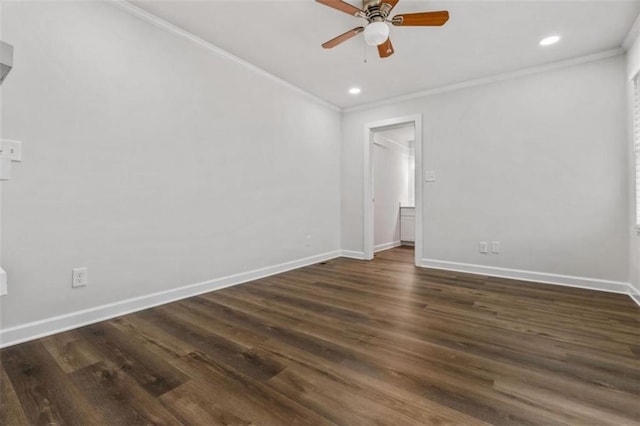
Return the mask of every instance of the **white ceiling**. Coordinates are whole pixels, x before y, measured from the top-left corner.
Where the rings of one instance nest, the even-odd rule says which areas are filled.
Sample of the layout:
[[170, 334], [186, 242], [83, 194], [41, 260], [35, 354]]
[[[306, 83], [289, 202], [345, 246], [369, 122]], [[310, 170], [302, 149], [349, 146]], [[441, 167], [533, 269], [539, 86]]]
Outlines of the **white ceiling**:
[[[376, 48], [365, 48], [362, 34], [331, 50], [321, 49], [321, 43], [366, 22], [308, 0], [179, 1], [134, 1], [135, 5], [223, 49], [333, 104], [344, 108], [465, 81], [598, 52], [619, 47], [640, 11], [640, 0], [562, 1], [495, 1], [422, 1], [400, 0], [393, 13], [439, 10], [450, 10], [450, 21], [441, 28], [391, 27], [391, 37], [396, 53], [387, 59], [378, 58]], [[550, 34], [562, 35], [562, 40], [558, 44], [544, 48], [538, 46], [538, 40]], [[362, 93], [357, 96], [349, 95], [346, 90], [352, 86], [362, 87]]]

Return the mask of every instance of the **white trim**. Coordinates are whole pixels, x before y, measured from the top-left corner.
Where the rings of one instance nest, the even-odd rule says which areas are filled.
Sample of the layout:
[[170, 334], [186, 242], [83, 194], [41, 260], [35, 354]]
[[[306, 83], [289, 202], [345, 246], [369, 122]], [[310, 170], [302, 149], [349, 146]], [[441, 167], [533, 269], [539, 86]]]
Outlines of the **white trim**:
[[413, 92], [409, 94], [393, 97], [373, 102], [342, 109], [343, 113], [366, 110], [381, 106], [419, 98], [432, 96], [452, 91], [518, 78], [526, 76], [593, 62], [624, 54], [626, 52], [621, 47], [584, 56], [569, 59], [538, 66], [520, 69], [515, 71], [497, 74], [485, 77], [465, 81], [453, 84], [420, 91]]
[[640, 293], [638, 292], [630, 285], [629, 295], [634, 302], [640, 307]]
[[414, 195], [415, 217], [414, 259], [414, 265], [419, 266], [423, 253], [423, 192], [424, 178], [423, 151], [424, 147], [423, 130], [423, 117], [421, 113], [414, 117], [414, 130], [415, 134], [414, 149]]
[[279, 84], [289, 88], [333, 110], [341, 112], [349, 112], [368, 109], [383, 105], [437, 94], [524, 76], [596, 61], [623, 54], [628, 47], [627, 43], [637, 31], [638, 18], [634, 23], [626, 37], [622, 48], [616, 48], [583, 56], [559, 61], [547, 64], [525, 68], [514, 71], [503, 73], [420, 91], [413, 92], [410, 94], [393, 97], [352, 107], [342, 108], [327, 101], [253, 64], [242, 59], [219, 47], [136, 6], [125, 0], [110, 0], [109, 3], [168, 32], [185, 39], [195, 44], [205, 48], [218, 55], [233, 61], [258, 74], [266, 77]]
[[423, 174], [422, 153], [423, 142], [422, 123], [422, 113], [392, 118], [373, 122], [365, 123], [363, 137], [364, 158], [363, 216], [363, 237], [364, 259], [372, 260], [374, 256], [373, 191], [373, 131], [377, 129], [397, 126], [403, 124], [413, 124], [415, 133], [415, 183], [414, 187], [415, 195], [415, 265], [419, 267], [422, 253], [422, 191], [423, 185], [422, 178]]
[[110, 0], [108, 3], [118, 7], [122, 10], [162, 29], [174, 35], [187, 40], [198, 46], [202, 47], [219, 56], [225, 58], [234, 62], [261, 76], [265, 77], [306, 97], [313, 100], [318, 103], [335, 111], [342, 112], [341, 108], [316, 96], [305, 90], [288, 82], [261, 68], [242, 59], [219, 47], [195, 35], [160, 18], [132, 4], [125, 0]]
[[41, 320], [5, 329], [0, 330], [0, 348], [9, 346], [76, 328], [156, 306], [232, 286], [259, 279], [335, 258], [341, 256], [341, 250], [329, 252], [250, 271], [211, 280], [108, 304]]
[[374, 147], [372, 129], [376, 124], [371, 123], [364, 126], [364, 137], [363, 141], [364, 153], [363, 171], [364, 175], [363, 180], [363, 238], [364, 260], [372, 260], [374, 256], [374, 237], [373, 198], [374, 194], [373, 189], [373, 157]]
[[401, 246], [402, 245], [401, 241], [396, 241], [392, 242], [381, 244], [374, 246], [374, 253], [375, 253], [386, 250]]
[[345, 250], [341, 250], [341, 257], [360, 260], [365, 260], [364, 252], [359, 251]]
[[640, 34], [640, 14], [636, 19], [629, 30], [621, 46], [626, 50], [628, 50], [636, 39]]
[[335, 111], [342, 112], [350, 112], [369, 109], [375, 107], [417, 98], [430, 96], [442, 93], [491, 83], [572, 66], [596, 61], [623, 54], [629, 47], [630, 41], [634, 40], [633, 35], [640, 31], [640, 16], [635, 21], [625, 39], [622, 47], [603, 51], [583, 56], [517, 70], [464, 81], [457, 83], [424, 90], [351, 107], [342, 108], [327, 101], [253, 64], [242, 59], [219, 47], [136, 6], [125, 0], [110, 0], [109, 3], [172, 34], [185, 39], [218, 55], [233, 61], [258, 74], [268, 78], [275, 82], [309, 98]]
[[422, 259], [421, 266], [427, 268], [461, 272], [487, 276], [498, 277], [531, 282], [566, 286], [624, 294], [630, 294], [631, 285], [626, 282], [614, 281], [582, 277], [546, 273], [530, 271], [487, 266], [438, 260], [430, 259]]

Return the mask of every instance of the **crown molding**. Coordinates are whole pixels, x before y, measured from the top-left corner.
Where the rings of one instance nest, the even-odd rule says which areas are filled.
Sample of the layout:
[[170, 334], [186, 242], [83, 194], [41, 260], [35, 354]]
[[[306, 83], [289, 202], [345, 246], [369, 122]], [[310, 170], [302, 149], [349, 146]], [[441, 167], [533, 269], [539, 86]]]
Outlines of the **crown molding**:
[[550, 63], [544, 65], [525, 68], [510, 72], [497, 74], [490, 76], [425, 90], [364, 104], [342, 109], [343, 113], [366, 110], [381, 106], [415, 99], [419, 98], [428, 97], [444, 93], [493, 83], [522, 77], [597, 61], [624, 54], [626, 51], [622, 48], [617, 48], [588, 55]]
[[341, 113], [341, 108], [322, 99], [253, 64], [246, 61], [215, 45], [140, 8], [132, 4], [125, 0], [110, 0], [109, 3], [128, 13], [170, 33], [205, 49], [214, 54], [236, 63], [253, 72], [295, 92], [328, 108]]
[[130, 3], [126, 0], [111, 0], [107, 2], [124, 11], [172, 34], [208, 50], [212, 53], [236, 63], [251, 71], [268, 79], [334, 111], [344, 113], [366, 110], [381, 106], [434, 95], [521, 77], [601, 60], [623, 54], [640, 32], [640, 15], [634, 22], [621, 47], [583, 56], [555, 62], [539, 66], [528, 67], [514, 71], [492, 75], [484, 77], [415, 92], [346, 108], [342, 108], [327, 101], [255, 65], [236, 56], [225, 50]]

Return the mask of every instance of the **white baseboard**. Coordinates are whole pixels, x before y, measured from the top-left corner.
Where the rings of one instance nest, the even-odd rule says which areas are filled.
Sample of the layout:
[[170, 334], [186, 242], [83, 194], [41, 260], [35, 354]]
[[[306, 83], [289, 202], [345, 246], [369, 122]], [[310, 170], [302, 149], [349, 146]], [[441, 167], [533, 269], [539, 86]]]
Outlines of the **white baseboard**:
[[636, 289], [633, 285], [630, 285], [629, 291], [629, 295], [634, 302], [639, 306], [640, 306], [640, 290]]
[[377, 252], [382, 251], [401, 246], [402, 245], [401, 241], [396, 241], [392, 242], [381, 244], [374, 246], [374, 252]]
[[9, 346], [91, 324], [178, 300], [236, 285], [273, 275], [328, 260], [341, 256], [341, 250], [321, 254], [276, 265], [177, 288], [121, 301], [71, 313], [0, 330], [0, 348]]
[[341, 257], [351, 258], [352, 259], [365, 260], [364, 252], [347, 250], [341, 250]]
[[[178, 300], [240, 284], [328, 260], [342, 256], [354, 259], [364, 260], [364, 252], [345, 250], [338, 250], [246, 272], [126, 300], [54, 317], [0, 330], [0, 348], [9, 346], [69, 330]], [[421, 266], [428, 268], [440, 269], [521, 280], [583, 288], [618, 293], [627, 294], [640, 306], [640, 294], [629, 283], [518, 270], [427, 259], [422, 259]]]
[[630, 294], [631, 285], [626, 282], [613, 281], [589, 278], [545, 273], [529, 271], [486, 266], [429, 259], [422, 259], [421, 264], [422, 267], [460, 272], [525, 281], [566, 286], [624, 294]]

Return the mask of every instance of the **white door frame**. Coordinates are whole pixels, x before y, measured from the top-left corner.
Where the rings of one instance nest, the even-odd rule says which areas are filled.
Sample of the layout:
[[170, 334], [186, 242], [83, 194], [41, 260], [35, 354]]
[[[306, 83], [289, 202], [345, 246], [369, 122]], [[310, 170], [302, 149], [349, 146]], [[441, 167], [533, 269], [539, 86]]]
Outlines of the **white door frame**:
[[364, 127], [364, 195], [363, 199], [364, 237], [364, 260], [372, 260], [374, 256], [373, 189], [373, 131], [377, 129], [404, 124], [413, 124], [415, 131], [415, 228], [416, 235], [415, 240], [415, 265], [420, 267], [422, 254], [422, 212], [423, 208], [422, 199], [423, 177], [422, 153], [423, 145], [422, 122], [422, 114], [413, 114], [415, 115], [402, 116], [374, 122], [366, 123]]

